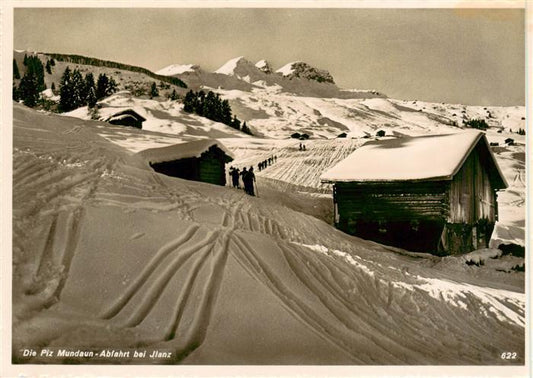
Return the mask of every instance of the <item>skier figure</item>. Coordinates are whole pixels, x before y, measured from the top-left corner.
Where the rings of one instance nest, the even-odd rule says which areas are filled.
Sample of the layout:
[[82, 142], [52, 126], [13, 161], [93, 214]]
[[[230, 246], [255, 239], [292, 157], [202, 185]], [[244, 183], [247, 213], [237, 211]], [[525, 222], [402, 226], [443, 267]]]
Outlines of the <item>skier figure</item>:
[[302, 151], [302, 143], [300, 143], [299, 146], [299, 150]]
[[230, 174], [232, 178], [232, 183], [234, 188], [240, 188], [239, 181], [239, 177], [240, 173], [238, 168], [233, 168], [233, 166], [230, 170]]
[[253, 167], [251, 165], [246, 176], [245, 189], [248, 194], [252, 196], [255, 196], [254, 191], [254, 182], [256, 181]]
[[241, 170], [240, 175], [242, 179], [244, 185], [244, 189], [246, 193], [248, 193], [247, 190], [246, 182], [247, 180], [248, 172], [245, 166], [242, 171]]

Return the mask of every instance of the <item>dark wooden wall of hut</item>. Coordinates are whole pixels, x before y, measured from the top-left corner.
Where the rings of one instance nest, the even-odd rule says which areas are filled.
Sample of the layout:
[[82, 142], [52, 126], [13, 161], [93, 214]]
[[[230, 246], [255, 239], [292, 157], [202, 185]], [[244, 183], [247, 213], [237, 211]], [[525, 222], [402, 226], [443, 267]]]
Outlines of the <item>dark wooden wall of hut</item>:
[[335, 223], [338, 228], [348, 233], [367, 239], [375, 240], [384, 244], [393, 245], [414, 251], [437, 251], [440, 238], [449, 209], [447, 191], [448, 183], [444, 181], [434, 182], [405, 182], [397, 183], [391, 182], [367, 183], [363, 182], [337, 183], [334, 188], [335, 216]]
[[198, 173], [199, 169], [199, 164], [197, 158], [185, 158], [187, 159], [182, 159], [165, 162], [158, 163], [154, 163], [150, 164], [153, 169], [157, 172], [164, 174], [168, 176], [177, 177], [184, 179], [199, 181], [199, 175]]
[[226, 156], [224, 152], [218, 148], [213, 146], [207, 151], [202, 154], [200, 159], [199, 166], [199, 181], [206, 182], [223, 186], [226, 184], [225, 163]]
[[224, 186], [226, 184], [225, 163], [226, 156], [224, 152], [213, 145], [209, 150], [205, 152], [198, 158], [194, 157], [175, 160], [167, 162], [153, 163], [151, 165], [154, 170], [160, 173], [170, 176], [177, 177], [189, 180], [200, 181]]

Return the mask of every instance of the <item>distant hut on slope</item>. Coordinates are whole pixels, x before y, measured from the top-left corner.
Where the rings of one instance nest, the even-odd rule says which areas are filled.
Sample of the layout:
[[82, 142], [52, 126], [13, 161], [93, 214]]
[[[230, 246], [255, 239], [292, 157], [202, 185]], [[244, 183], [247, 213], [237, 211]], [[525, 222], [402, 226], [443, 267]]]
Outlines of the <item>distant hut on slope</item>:
[[348, 233], [364, 238], [414, 251], [429, 252], [441, 255], [465, 253], [488, 245], [498, 215], [496, 192], [508, 186], [491, 151], [484, 133], [477, 131], [469, 131], [463, 133], [414, 137], [368, 142], [321, 176], [322, 182], [333, 183], [335, 226]]
[[147, 120], [139, 114], [133, 109], [126, 109], [113, 114], [104, 120], [107, 122], [116, 125], [121, 125], [135, 127], [141, 129], [143, 122]]
[[233, 160], [233, 155], [226, 148], [223, 144], [216, 140], [209, 139], [205, 140], [200, 140], [158, 148], [147, 149], [138, 153], [146, 160], [155, 171], [170, 176], [177, 177], [189, 180], [200, 181], [213, 184], [222, 185], [226, 184], [225, 164]]

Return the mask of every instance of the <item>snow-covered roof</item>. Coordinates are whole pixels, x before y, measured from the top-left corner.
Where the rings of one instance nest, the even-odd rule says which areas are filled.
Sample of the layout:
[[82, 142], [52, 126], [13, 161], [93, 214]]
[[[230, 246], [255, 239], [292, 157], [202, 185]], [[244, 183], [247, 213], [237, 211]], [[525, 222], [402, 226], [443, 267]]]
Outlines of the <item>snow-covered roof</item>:
[[122, 115], [113, 116], [108, 119], [108, 122], [113, 121], [124, 120], [130, 118], [138, 119], [133, 116], [134, 115], [128, 114], [120, 114]]
[[181, 65], [179, 64], [172, 64], [157, 71], [156, 74], [166, 76], [171, 76], [179, 74], [182, 74], [186, 72], [194, 72], [194, 70], [197, 66], [190, 64]]
[[238, 62], [245, 57], [241, 56], [232, 59], [226, 62], [225, 64], [215, 71], [215, 73], [230, 75], [233, 75]]
[[[143, 122], [147, 119], [144, 117], [138, 112], [131, 108], [127, 108], [123, 109], [115, 109], [115, 111], [104, 120], [108, 122], [111, 120], [116, 120], [125, 118], [127, 118], [123, 116], [131, 116]], [[113, 108], [101, 108], [108, 110]], [[100, 113], [102, 117], [102, 112]], [[111, 112], [106, 112], [109, 113]]]
[[467, 158], [478, 143], [484, 143], [497, 173], [505, 188], [507, 185], [491, 151], [484, 133], [479, 131], [467, 131], [458, 133], [407, 137], [369, 142], [356, 150], [345, 159], [324, 173], [321, 177], [322, 182], [384, 181], [448, 180], [450, 180], [458, 172]]
[[213, 146], [217, 146], [221, 150], [233, 161], [234, 156], [220, 141], [212, 139], [203, 139], [190, 142], [181, 143], [163, 147], [147, 149], [137, 153], [150, 163], [158, 163], [165, 162], [187, 158], [199, 157], [206, 151]]
[[53, 101], [58, 101], [60, 100], [60, 96], [59, 95], [55, 95], [51, 89], [49, 88], [47, 89], [46, 89], [41, 92], [41, 96], [44, 98], [49, 99]]

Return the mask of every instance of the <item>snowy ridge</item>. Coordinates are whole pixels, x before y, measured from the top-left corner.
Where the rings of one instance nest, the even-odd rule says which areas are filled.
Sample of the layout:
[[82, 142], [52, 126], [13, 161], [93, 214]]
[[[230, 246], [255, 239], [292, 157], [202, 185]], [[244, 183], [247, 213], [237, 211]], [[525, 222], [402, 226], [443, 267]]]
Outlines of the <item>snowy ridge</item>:
[[157, 71], [156, 74], [166, 76], [171, 76], [188, 72], [194, 72], [198, 67], [197, 65], [189, 64], [182, 65], [178, 64], [172, 64]]

